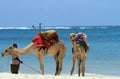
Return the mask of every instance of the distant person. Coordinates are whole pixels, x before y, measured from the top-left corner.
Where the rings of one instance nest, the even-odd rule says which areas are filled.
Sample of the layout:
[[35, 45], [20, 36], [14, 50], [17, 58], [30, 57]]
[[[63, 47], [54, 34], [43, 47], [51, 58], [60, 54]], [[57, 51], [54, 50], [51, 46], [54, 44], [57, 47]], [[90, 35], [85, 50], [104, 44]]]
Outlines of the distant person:
[[[12, 55], [12, 59], [11, 68], [11, 73], [14, 74], [18, 74], [19, 69], [20, 65], [20, 63], [24, 63], [19, 59], [19, 57], [15, 55]], [[18, 47], [16, 43], [15, 44], [14, 42], [13, 47], [17, 48]]]

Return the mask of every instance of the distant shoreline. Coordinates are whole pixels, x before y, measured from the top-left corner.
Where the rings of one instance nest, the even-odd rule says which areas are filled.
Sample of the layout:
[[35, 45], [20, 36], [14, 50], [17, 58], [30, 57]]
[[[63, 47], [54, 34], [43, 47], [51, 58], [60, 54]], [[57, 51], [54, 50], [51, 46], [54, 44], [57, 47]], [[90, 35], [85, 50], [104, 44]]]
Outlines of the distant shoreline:
[[[73, 29], [77, 28], [82, 30], [83, 29], [101, 29], [114, 28], [120, 28], [120, 25], [116, 26], [117, 25], [113, 26], [42, 26], [41, 30], [42, 29]], [[34, 28], [31, 26], [0, 26], [0, 30], [9, 29], [34, 29], [36, 28]], [[38, 26], [34, 26], [37, 28], [35, 29], [39, 29], [39, 27]]]

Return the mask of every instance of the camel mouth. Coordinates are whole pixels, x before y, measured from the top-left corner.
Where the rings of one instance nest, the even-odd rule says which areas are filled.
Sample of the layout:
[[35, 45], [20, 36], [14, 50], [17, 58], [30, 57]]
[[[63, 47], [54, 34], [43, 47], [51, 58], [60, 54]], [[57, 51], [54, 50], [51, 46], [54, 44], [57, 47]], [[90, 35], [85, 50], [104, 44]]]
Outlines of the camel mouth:
[[1, 56], [4, 57], [4, 54], [2, 52]]

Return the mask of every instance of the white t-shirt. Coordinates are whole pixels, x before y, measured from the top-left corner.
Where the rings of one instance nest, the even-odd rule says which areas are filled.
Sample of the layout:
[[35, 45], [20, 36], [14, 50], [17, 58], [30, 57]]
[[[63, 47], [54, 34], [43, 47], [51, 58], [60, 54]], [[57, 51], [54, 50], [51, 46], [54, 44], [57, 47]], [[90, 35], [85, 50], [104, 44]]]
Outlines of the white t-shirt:
[[12, 63], [10, 64], [17, 64], [15, 65], [20, 64], [20, 62], [21, 61], [17, 60], [18, 56], [14, 56], [13, 54], [12, 59]]

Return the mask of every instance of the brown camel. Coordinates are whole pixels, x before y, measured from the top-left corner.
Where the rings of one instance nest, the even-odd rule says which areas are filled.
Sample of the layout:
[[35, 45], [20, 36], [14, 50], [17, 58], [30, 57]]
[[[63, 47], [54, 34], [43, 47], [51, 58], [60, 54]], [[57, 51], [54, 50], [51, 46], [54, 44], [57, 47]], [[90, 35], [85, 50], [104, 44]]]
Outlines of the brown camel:
[[85, 74], [85, 70], [86, 56], [87, 54], [84, 48], [81, 44], [76, 44], [75, 35], [76, 34], [72, 33], [70, 35], [70, 39], [72, 43], [73, 49], [73, 60], [72, 58], [73, 62], [71, 71], [71, 75], [72, 75], [74, 71], [74, 67], [76, 59], [78, 60], [78, 76], [80, 76], [81, 68], [80, 67], [82, 63], [82, 76], [86, 75]]
[[9, 48], [6, 48], [2, 54], [2, 56], [4, 56], [10, 54], [14, 54], [18, 56], [24, 55], [30, 53], [30, 52], [34, 52], [37, 56], [39, 60], [40, 64], [40, 68], [42, 72], [43, 75], [44, 73], [44, 69], [43, 58], [45, 55], [54, 56], [54, 58], [56, 62], [56, 70], [55, 75], [60, 75], [62, 68], [62, 61], [65, 55], [66, 49], [66, 48], [63, 42], [62, 41], [58, 41], [58, 42], [47, 49], [48, 48], [41, 48], [41, 49], [37, 47], [32, 43], [34, 42], [31, 43], [27, 46], [23, 48], [14, 48], [13, 46], [7, 47]]

